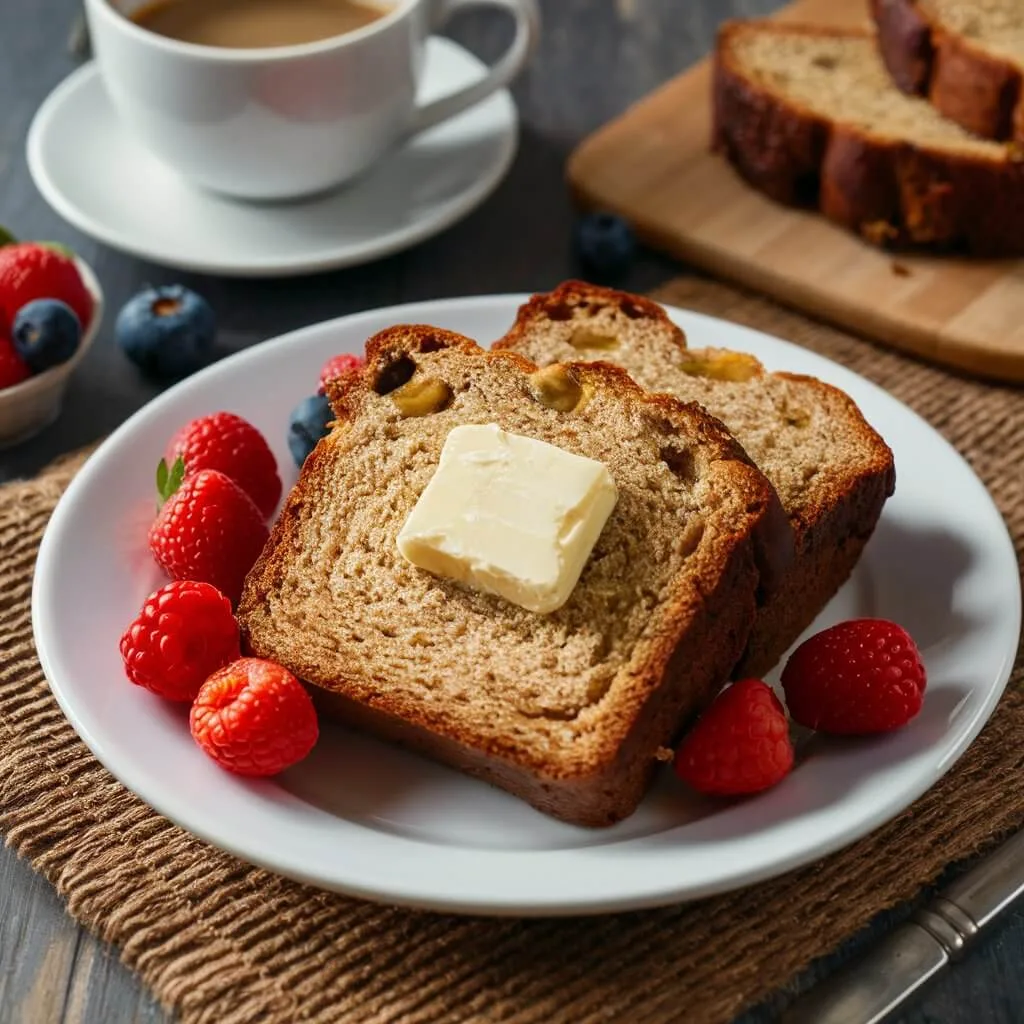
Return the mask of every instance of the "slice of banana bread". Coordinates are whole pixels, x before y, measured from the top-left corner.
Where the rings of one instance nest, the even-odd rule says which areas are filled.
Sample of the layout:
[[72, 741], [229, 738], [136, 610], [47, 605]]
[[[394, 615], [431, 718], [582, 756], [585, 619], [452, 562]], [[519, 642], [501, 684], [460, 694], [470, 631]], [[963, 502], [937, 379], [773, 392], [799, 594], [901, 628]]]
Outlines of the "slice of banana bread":
[[814, 378], [786, 373], [768, 373], [752, 356], [720, 349], [688, 350], [685, 335], [657, 304], [630, 294], [571, 280], [549, 293], [535, 296], [520, 310], [513, 328], [493, 347], [518, 352], [540, 365], [579, 358], [609, 360], [625, 368], [641, 387], [701, 404], [722, 421], [774, 485], [795, 534], [796, 555], [777, 587], [761, 596], [758, 617], [735, 675], [760, 675], [769, 670], [848, 577], [877, 522], [884, 503], [895, 487], [892, 453], [846, 394]]
[[748, 182], [779, 202], [811, 207], [874, 244], [998, 256], [1024, 254], [1024, 165], [1013, 147], [979, 138], [943, 116], [924, 99], [903, 94], [893, 83], [880, 58], [874, 35], [866, 31], [753, 21], [726, 23], [719, 31], [713, 70], [713, 144]]
[[991, 139], [1024, 141], [1024, 5], [1015, 0], [872, 0], [871, 8], [877, 29], [880, 53], [897, 86], [905, 92], [927, 97], [939, 112], [975, 134]]
[[[582, 825], [605, 826], [632, 813], [645, 792], [660, 751], [720, 687], [745, 644], [755, 616], [755, 537], [764, 532], [777, 498], [765, 479], [720, 424], [698, 407], [646, 394], [615, 366], [573, 365], [541, 371], [516, 353], [488, 353], [466, 338], [425, 325], [390, 328], [367, 343], [367, 369], [328, 385], [337, 423], [308, 457], [260, 559], [247, 579], [237, 615], [249, 650], [291, 668], [345, 721], [416, 749], [515, 793], [548, 814]], [[568, 601], [552, 614], [539, 614], [413, 567], [396, 547], [397, 534], [434, 472], [447, 435], [456, 425], [488, 423], [605, 463], [617, 487], [619, 498]]]

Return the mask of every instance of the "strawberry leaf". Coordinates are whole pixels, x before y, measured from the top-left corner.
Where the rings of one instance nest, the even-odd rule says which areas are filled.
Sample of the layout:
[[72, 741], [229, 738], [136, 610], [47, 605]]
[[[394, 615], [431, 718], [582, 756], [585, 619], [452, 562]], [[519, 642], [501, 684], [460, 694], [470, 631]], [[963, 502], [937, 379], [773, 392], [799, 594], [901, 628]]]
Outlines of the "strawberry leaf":
[[41, 247], [50, 250], [70, 260], [75, 259], [76, 255], [74, 251], [65, 244], [54, 241], [43, 241], [35, 243]]
[[17, 238], [8, 230], [1, 225], [0, 226], [0, 246], [8, 245], [17, 243]]
[[159, 498], [158, 507], [163, 505], [179, 488], [184, 477], [185, 466], [182, 457], [178, 456], [169, 469], [165, 459], [161, 458], [157, 468], [156, 480]]
[[182, 457], [178, 455], [171, 469], [169, 484], [169, 496], [178, 490], [184, 478], [185, 468], [184, 462]]

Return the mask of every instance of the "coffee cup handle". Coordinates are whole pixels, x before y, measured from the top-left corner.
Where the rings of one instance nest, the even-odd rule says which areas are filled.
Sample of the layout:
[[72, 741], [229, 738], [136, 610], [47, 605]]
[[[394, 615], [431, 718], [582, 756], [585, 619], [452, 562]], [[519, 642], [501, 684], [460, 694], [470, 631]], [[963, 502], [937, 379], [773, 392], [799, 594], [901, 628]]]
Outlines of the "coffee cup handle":
[[463, 88], [418, 107], [414, 112], [408, 134], [415, 134], [448, 119], [509, 84], [525, 64], [538, 40], [540, 31], [540, 18], [536, 0], [437, 0], [433, 27], [438, 27], [459, 11], [467, 8], [487, 6], [500, 8], [509, 12], [515, 20], [516, 26], [514, 39], [505, 54], [482, 78]]

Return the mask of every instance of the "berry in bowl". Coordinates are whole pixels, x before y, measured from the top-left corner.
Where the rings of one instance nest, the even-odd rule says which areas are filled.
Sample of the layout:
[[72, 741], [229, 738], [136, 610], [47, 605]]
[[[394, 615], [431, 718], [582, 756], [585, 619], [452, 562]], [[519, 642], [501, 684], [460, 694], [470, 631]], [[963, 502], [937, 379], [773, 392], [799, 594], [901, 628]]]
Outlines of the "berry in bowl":
[[103, 302], [101, 286], [87, 264], [68, 250], [50, 243], [12, 242], [0, 246], [0, 446], [9, 446], [29, 439], [55, 420], [60, 412], [67, 383], [95, 339], [102, 318]]

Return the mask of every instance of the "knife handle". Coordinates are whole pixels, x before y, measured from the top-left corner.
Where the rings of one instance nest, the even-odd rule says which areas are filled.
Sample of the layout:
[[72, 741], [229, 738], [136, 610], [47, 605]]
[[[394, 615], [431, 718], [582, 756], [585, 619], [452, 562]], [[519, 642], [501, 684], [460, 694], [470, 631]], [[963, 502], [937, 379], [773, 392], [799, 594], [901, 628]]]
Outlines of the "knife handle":
[[878, 1024], [946, 965], [950, 957], [945, 947], [931, 933], [914, 920], [899, 926], [878, 941], [854, 964], [840, 970], [797, 1000], [782, 1016], [780, 1024]]
[[948, 885], [941, 893], [946, 901], [958, 908], [981, 929], [1024, 892], [1024, 831], [1019, 831], [982, 859], [973, 867]]
[[948, 963], [963, 955], [980, 931], [1024, 891], [1024, 831], [1018, 832], [953, 882], [908, 920], [878, 941], [867, 953], [796, 1000], [781, 1018], [783, 1024], [879, 1024]]

